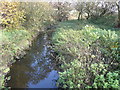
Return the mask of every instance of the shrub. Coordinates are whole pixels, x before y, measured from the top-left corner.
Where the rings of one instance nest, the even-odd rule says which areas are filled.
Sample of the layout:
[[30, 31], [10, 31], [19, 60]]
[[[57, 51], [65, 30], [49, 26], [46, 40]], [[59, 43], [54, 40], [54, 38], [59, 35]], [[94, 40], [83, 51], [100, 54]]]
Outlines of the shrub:
[[47, 3], [43, 2], [25, 2], [27, 3], [23, 2], [25, 3], [21, 3], [21, 10], [22, 8], [25, 12], [25, 17], [26, 15], [25, 20], [26, 20], [24, 24], [23, 22], [23, 26], [27, 28], [27, 29], [38, 30], [39, 31], [44, 25], [45, 24], [49, 24], [53, 21], [54, 21], [51, 16], [52, 12], [53, 11], [51, 6]]
[[18, 2], [0, 2], [1, 7], [0, 8], [1, 13], [0, 11], [1, 21], [1, 25], [6, 28], [16, 28], [20, 27], [21, 24], [24, 20], [24, 11], [22, 10], [20, 10], [19, 6], [20, 8], [20, 3]]

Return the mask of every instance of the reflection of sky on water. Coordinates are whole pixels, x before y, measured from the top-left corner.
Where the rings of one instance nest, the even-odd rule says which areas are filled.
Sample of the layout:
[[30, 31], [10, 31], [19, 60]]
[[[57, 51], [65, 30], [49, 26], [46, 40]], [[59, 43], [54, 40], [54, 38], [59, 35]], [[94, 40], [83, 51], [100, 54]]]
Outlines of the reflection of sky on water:
[[52, 61], [49, 56], [50, 52], [50, 51], [47, 46], [48, 42], [49, 43], [47, 39], [48, 38], [47, 35], [40, 35], [35, 42], [34, 42], [32, 47], [31, 48], [31, 49], [25, 57], [18, 62], [15, 63], [11, 68], [11, 70], [9, 74], [7, 75], [11, 75], [11, 79], [8, 83], [8, 86], [15, 87], [22, 87], [24, 88], [26, 87], [35, 88], [33, 87], [38, 88], [56, 88], [56, 81], [58, 78], [58, 74], [56, 70], [54, 70], [54, 67], [52, 63], [50, 62]]
[[48, 76], [39, 82], [40, 83], [34, 84], [30, 82], [28, 87], [31, 88], [37, 88], [41, 87], [42, 88], [46, 88], [47, 85], [47, 88], [52, 88], [50, 87], [55, 88], [57, 88], [55, 84], [58, 77], [56, 77], [55, 72], [57, 75], [57, 71], [53, 70], [47, 75]]

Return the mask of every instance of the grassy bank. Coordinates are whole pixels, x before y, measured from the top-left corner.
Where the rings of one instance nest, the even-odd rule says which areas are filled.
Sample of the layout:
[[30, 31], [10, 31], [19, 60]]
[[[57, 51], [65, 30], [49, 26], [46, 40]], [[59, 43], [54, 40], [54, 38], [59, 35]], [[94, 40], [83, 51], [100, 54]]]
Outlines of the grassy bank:
[[[52, 16], [51, 16], [53, 12], [53, 8], [49, 3], [45, 2], [9, 2], [5, 1], [7, 2], [2, 1], [4, 2], [0, 2], [1, 7], [0, 8], [0, 45], [0, 86], [2, 89], [4, 82], [6, 73], [9, 72], [9, 68], [13, 62], [14, 63], [17, 59], [20, 59], [24, 54], [25, 56], [25, 50], [28, 49], [31, 44], [31, 41], [40, 33], [38, 32], [43, 32], [46, 27], [52, 24], [53, 24], [54, 20]], [[5, 79], [10, 79], [9, 77]]]
[[[60, 77], [58, 81], [58, 85], [59, 87], [68, 88], [114, 88], [120, 88], [119, 86], [120, 76], [120, 64], [119, 66], [120, 58], [119, 54], [120, 52], [120, 29], [114, 28], [115, 23], [109, 23], [112, 22], [113, 21], [113, 17], [108, 17], [108, 18], [104, 17], [96, 20], [87, 20], [89, 21], [83, 20], [79, 20], [81, 21], [74, 20], [63, 22], [60, 23], [53, 36], [54, 51], [57, 53], [56, 60], [59, 64], [61, 64], [60, 68], [62, 69], [62, 72], [60, 72]], [[105, 21], [109, 18], [109, 22]]]
[[24, 55], [25, 55], [25, 50], [28, 49], [31, 44], [31, 42], [33, 39], [33, 34], [32, 34], [26, 30], [8, 30], [10, 31], [6, 30], [0, 30], [0, 51], [1, 49], [0, 54], [0, 87], [3, 87], [4, 85], [3, 86], [4, 82], [6, 73], [10, 72], [9, 71], [9, 68], [11, 64]]

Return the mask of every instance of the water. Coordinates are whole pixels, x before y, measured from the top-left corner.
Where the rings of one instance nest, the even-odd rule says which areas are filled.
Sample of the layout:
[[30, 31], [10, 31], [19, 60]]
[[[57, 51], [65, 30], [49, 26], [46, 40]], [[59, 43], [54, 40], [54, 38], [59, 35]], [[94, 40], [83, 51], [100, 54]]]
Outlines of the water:
[[49, 34], [40, 34], [33, 43], [32, 47], [31, 48], [28, 52], [26, 56], [25, 56], [19, 61], [18, 61], [11, 66], [10, 71], [7, 76], [11, 76], [11, 77], [10, 81], [5, 82], [7, 83], [6, 85], [7, 87], [18, 88], [57, 88], [56, 83], [56, 81], [58, 78], [59, 77], [55, 62], [51, 59], [50, 54], [50, 50], [48, 44], [49, 46], [51, 35], [51, 33], [47, 33]]

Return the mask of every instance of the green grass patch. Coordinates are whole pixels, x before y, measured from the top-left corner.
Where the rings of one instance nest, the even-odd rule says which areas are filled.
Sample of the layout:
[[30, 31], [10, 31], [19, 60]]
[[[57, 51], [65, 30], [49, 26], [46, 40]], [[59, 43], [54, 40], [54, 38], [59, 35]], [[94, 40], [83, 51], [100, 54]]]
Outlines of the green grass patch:
[[5, 74], [9, 71], [9, 67], [7, 65], [16, 61], [14, 59], [13, 57], [19, 58], [20, 53], [21, 55], [23, 54], [24, 56], [25, 52], [24, 54], [24, 50], [28, 48], [30, 44], [30, 42], [32, 39], [32, 34], [29, 32], [25, 30], [8, 30], [10, 31], [6, 30], [1, 30], [0, 33], [0, 51], [1, 49], [0, 53], [0, 57], [1, 55], [0, 60], [0, 73], [1, 71], [0, 75], [1, 74], [0, 82], [0, 86], [1, 88], [3, 83], [4, 79], [3, 81], [4, 78], [3, 78]]

